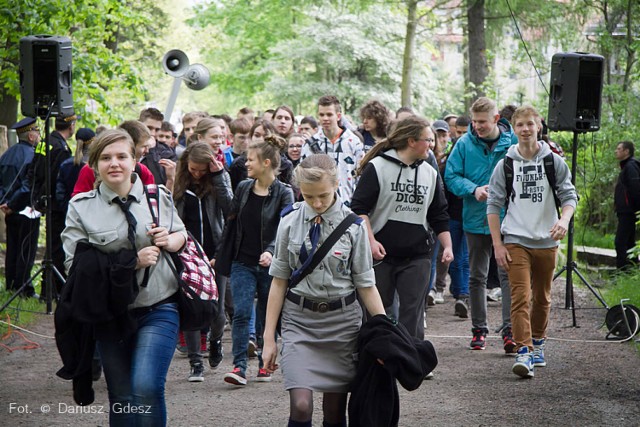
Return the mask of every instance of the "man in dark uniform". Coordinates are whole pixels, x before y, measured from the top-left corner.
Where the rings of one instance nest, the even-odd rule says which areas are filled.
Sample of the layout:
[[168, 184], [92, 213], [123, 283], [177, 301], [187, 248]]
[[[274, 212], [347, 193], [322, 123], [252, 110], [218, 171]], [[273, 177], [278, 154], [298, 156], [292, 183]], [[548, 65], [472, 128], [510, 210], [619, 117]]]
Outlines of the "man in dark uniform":
[[614, 203], [615, 209], [618, 219], [618, 225], [615, 238], [616, 260], [616, 267], [619, 269], [626, 269], [633, 265], [631, 261], [628, 257], [627, 251], [635, 246], [636, 238], [636, 213], [640, 208], [640, 165], [634, 157], [634, 144], [629, 141], [623, 141], [618, 143], [615, 151], [615, 157], [620, 163], [621, 170], [615, 187], [614, 198]]
[[[72, 155], [71, 151], [66, 141], [74, 135], [77, 117], [76, 115], [66, 116], [58, 116], [55, 121], [55, 130], [49, 135], [49, 150], [51, 210], [51, 230], [46, 230], [51, 239], [53, 264], [58, 272], [65, 278], [64, 262], [65, 256], [62, 246], [61, 235], [65, 227], [66, 208], [55, 200], [55, 194], [56, 180], [61, 163]], [[45, 172], [46, 148], [42, 141], [36, 148], [32, 167], [35, 208], [46, 214], [44, 199], [46, 189]], [[54, 275], [53, 282], [58, 293], [60, 293], [64, 282]]]
[[[5, 267], [6, 283], [6, 290], [17, 290], [28, 281], [35, 260], [39, 231], [39, 214], [30, 208], [31, 194], [31, 189], [28, 178], [28, 168], [34, 156], [34, 146], [39, 142], [40, 134], [35, 118], [27, 117], [10, 127], [15, 130], [20, 141], [8, 149], [0, 158], [0, 210], [4, 211], [7, 234]], [[28, 283], [22, 292], [22, 296], [38, 298], [32, 283]]]

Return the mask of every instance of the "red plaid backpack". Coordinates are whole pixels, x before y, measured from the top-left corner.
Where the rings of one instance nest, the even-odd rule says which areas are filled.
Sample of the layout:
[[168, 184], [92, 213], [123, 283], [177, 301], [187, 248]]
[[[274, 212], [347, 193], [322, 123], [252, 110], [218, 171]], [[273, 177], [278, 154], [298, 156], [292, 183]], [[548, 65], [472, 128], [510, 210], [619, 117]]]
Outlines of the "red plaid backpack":
[[[218, 291], [215, 279], [215, 273], [208, 258], [200, 245], [191, 233], [187, 232], [187, 240], [184, 249], [177, 253], [162, 252], [178, 281], [179, 288], [178, 297], [181, 330], [199, 330], [209, 325], [212, 318], [216, 316], [218, 311]], [[157, 185], [146, 185], [145, 192], [154, 223], [159, 225], [159, 197]]]

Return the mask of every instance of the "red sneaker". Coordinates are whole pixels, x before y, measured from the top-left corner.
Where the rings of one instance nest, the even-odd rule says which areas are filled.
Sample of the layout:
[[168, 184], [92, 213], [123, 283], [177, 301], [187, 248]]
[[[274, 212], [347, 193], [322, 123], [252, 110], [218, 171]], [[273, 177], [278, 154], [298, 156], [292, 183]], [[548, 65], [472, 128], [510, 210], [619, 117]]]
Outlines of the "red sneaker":
[[246, 374], [238, 367], [233, 367], [235, 368], [231, 372], [224, 375], [224, 381], [230, 384], [236, 385], [243, 386], [247, 384]]
[[260, 368], [257, 375], [256, 380], [258, 382], [270, 382], [272, 379], [271, 373], [269, 373], [266, 369]]
[[513, 339], [512, 332], [512, 327], [506, 327], [502, 329], [503, 346], [506, 354], [511, 355], [516, 354], [516, 344]]

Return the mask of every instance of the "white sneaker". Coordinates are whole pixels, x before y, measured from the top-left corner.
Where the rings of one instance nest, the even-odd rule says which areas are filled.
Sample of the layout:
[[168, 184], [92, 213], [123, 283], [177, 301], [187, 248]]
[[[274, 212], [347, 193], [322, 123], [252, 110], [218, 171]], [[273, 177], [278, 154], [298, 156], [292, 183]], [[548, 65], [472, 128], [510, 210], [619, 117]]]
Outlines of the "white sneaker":
[[443, 292], [437, 292], [436, 291], [434, 300], [435, 304], [442, 304], [444, 303], [444, 299]]
[[534, 374], [533, 353], [530, 353], [528, 347], [523, 347], [517, 350], [516, 360], [512, 368], [513, 373], [523, 378], [533, 378]]
[[430, 290], [427, 297], [427, 305], [430, 306], [435, 306], [436, 302], [435, 300], [436, 296], [436, 292], [434, 290]]
[[497, 302], [501, 300], [502, 296], [502, 292], [500, 287], [496, 287], [487, 292], [487, 300], [490, 301]]

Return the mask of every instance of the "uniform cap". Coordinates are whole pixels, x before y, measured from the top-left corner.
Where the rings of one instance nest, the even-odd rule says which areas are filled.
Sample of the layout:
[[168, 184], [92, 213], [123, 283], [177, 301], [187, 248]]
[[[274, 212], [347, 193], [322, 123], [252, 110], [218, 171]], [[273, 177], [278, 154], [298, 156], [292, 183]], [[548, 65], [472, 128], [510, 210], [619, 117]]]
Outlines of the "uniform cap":
[[80, 118], [82, 117], [75, 114], [71, 114], [73, 115], [65, 116], [60, 116], [56, 117], [56, 124], [60, 125], [61, 124], [65, 124], [73, 122], [82, 119]]
[[12, 129], [16, 130], [16, 133], [20, 134], [28, 131], [35, 130], [39, 130], [39, 129], [36, 123], [36, 118], [28, 117], [23, 118], [23, 119], [11, 126], [11, 130]]

